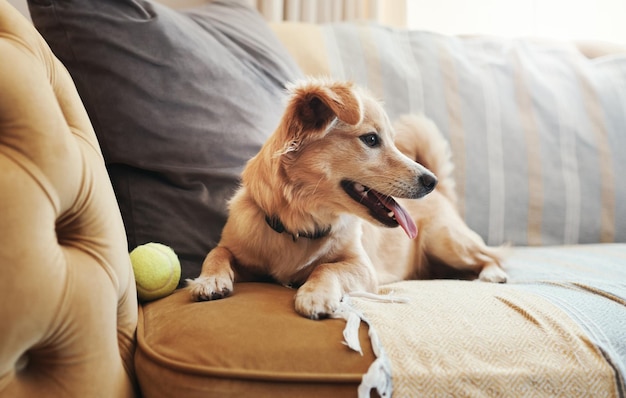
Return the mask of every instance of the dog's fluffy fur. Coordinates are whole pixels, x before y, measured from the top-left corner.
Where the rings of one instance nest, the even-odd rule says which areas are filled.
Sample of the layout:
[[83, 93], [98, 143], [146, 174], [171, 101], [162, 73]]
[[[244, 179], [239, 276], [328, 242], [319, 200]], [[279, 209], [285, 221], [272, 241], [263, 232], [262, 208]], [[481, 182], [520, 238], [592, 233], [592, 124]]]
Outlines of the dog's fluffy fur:
[[209, 300], [223, 298], [233, 291], [233, 282], [268, 277], [282, 284], [297, 287], [295, 310], [302, 315], [314, 319], [329, 315], [335, 310], [344, 294], [353, 291], [376, 291], [378, 284], [413, 278], [440, 277], [440, 269], [452, 269], [476, 274], [483, 281], [504, 282], [507, 276], [500, 267], [501, 255], [498, 249], [488, 247], [481, 238], [464, 223], [457, 211], [449, 147], [433, 123], [421, 116], [406, 116], [392, 126], [380, 103], [363, 89], [346, 82], [309, 80], [290, 86], [290, 98], [280, 124], [256, 156], [249, 161], [242, 175], [242, 184], [230, 202], [230, 214], [218, 245], [206, 256], [200, 277], [187, 282], [193, 300]]

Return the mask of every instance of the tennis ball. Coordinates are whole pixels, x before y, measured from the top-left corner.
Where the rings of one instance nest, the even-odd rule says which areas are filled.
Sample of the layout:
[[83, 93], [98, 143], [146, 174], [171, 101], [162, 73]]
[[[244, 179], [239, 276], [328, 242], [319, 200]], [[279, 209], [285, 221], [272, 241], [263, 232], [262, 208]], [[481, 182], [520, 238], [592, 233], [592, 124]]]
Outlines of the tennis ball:
[[163, 244], [151, 242], [143, 245], [138, 246], [130, 252], [130, 257], [135, 277], [138, 296], [141, 301], [149, 301], [164, 297], [172, 293], [176, 288], [180, 280], [181, 270], [179, 259], [173, 250], [169, 247]]

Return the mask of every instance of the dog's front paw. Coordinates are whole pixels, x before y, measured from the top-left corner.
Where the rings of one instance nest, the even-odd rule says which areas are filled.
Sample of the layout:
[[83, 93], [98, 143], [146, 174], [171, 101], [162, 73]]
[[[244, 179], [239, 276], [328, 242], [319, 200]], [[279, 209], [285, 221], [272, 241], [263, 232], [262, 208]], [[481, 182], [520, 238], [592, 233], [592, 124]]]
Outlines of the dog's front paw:
[[217, 276], [201, 276], [192, 280], [187, 278], [187, 283], [191, 296], [194, 301], [205, 301], [221, 299], [230, 295], [233, 290], [233, 282], [232, 278], [225, 276], [221, 277]]
[[295, 309], [300, 315], [314, 320], [326, 318], [335, 311], [339, 307], [342, 296], [341, 289], [337, 286], [306, 283], [298, 289], [295, 298]]
[[495, 283], [505, 283], [508, 277], [505, 271], [501, 267], [496, 264], [489, 264], [482, 269], [479, 275], [478, 279], [481, 281]]

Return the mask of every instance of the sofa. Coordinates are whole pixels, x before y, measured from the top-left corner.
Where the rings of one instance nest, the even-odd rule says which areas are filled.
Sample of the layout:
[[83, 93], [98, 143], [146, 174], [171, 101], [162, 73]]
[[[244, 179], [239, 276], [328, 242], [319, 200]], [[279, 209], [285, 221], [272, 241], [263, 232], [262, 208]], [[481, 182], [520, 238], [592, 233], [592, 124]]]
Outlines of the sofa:
[[[0, 397], [260, 397], [379, 396], [414, 397], [624, 397], [626, 391], [626, 186], [619, 176], [626, 165], [626, 48], [600, 43], [569, 43], [525, 38], [455, 37], [357, 22], [323, 24], [268, 23], [244, 1], [215, 1], [193, 9], [178, 10], [147, 0], [28, 0], [32, 24], [4, 0], [0, 0], [0, 293]], [[367, 87], [382, 100], [392, 120], [405, 113], [422, 113], [433, 119], [451, 144], [461, 215], [491, 245], [511, 245], [504, 266], [510, 278], [504, 285], [449, 278], [398, 282], [379, 288], [384, 301], [352, 296], [345, 306], [359, 318], [308, 320], [296, 314], [293, 307], [294, 289], [263, 281], [236, 284], [233, 295], [223, 300], [192, 303], [183, 281], [198, 275], [204, 255], [216, 244], [227, 214], [227, 200], [236, 188], [240, 171], [276, 125], [284, 104], [285, 84], [309, 75], [348, 79]], [[128, 251], [152, 240], [174, 248], [183, 266], [180, 289], [163, 299], [138, 303]]]

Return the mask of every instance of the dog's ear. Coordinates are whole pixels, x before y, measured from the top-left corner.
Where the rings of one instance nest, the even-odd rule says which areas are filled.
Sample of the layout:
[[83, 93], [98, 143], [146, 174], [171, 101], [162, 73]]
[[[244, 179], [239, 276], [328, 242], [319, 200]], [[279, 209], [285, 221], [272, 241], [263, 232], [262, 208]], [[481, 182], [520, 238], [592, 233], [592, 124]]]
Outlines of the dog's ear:
[[325, 131], [326, 127], [336, 118], [350, 125], [357, 125], [362, 121], [363, 113], [363, 107], [360, 99], [355, 91], [353, 83], [347, 82], [330, 82], [314, 80], [310, 80], [303, 83], [295, 84], [289, 88], [291, 96], [283, 122], [290, 136], [297, 140], [306, 136]]

